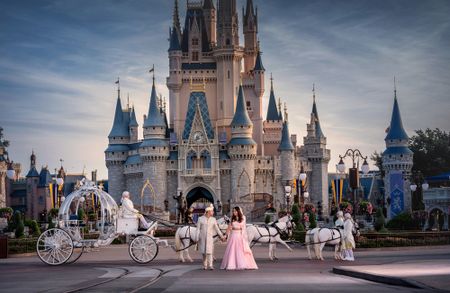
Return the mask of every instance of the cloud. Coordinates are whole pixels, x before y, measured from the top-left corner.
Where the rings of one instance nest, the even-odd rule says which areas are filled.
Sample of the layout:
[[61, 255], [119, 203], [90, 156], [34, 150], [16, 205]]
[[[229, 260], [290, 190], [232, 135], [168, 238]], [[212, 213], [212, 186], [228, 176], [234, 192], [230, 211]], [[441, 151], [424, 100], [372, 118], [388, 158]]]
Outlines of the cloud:
[[[275, 94], [288, 103], [291, 133], [296, 133], [300, 142], [305, 134], [312, 105], [312, 83], [316, 84], [317, 103], [322, 126], [332, 152], [331, 171], [338, 156], [349, 147], [358, 147], [367, 155], [376, 150], [384, 150], [384, 131], [390, 121], [393, 99], [393, 75], [397, 76], [398, 96], [404, 124], [410, 136], [416, 128], [439, 127], [448, 131], [450, 127], [448, 116], [450, 84], [450, 54], [447, 49], [450, 45], [450, 3], [446, 1], [368, 1], [267, 1], [255, 0], [259, 17], [259, 34], [267, 78], [272, 71], [275, 79]], [[26, 171], [31, 148], [35, 149], [41, 162], [57, 166], [61, 156], [70, 170], [99, 169], [99, 177], [107, 177], [103, 154], [112, 122], [116, 98], [115, 78], [121, 76], [122, 102], [125, 107], [127, 92], [136, 109], [138, 121], [142, 125], [142, 116], [147, 112], [151, 85], [148, 69], [155, 63], [158, 91], [168, 98], [168, 91], [164, 83], [168, 72], [167, 46], [168, 29], [171, 24], [172, 1], [144, 0], [59, 1], [58, 0], [0, 2], [0, 123], [11, 142], [10, 153], [18, 161], [22, 162]], [[266, 77], [266, 91], [264, 99], [264, 115], [267, 107], [270, 83]], [[180, 5], [183, 14], [186, 5]]]

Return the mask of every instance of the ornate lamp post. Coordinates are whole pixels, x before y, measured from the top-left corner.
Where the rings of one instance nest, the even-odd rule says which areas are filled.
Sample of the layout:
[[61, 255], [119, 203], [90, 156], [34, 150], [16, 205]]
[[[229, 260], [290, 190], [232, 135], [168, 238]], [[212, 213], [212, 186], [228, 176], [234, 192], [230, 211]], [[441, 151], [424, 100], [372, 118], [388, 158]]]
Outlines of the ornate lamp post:
[[429, 186], [429, 185], [425, 180], [421, 172], [419, 171], [413, 171], [410, 177], [410, 179], [411, 185], [410, 185], [412, 204], [412, 210], [415, 211], [420, 210], [424, 210], [425, 208], [423, 201], [423, 191], [424, 191], [428, 190]]
[[349, 180], [353, 195], [355, 214], [357, 210], [357, 194], [359, 186], [359, 172], [358, 167], [355, 161], [360, 158], [364, 160], [364, 161], [361, 167], [361, 171], [365, 174], [369, 173], [370, 168], [367, 162], [367, 156], [363, 156], [359, 149], [348, 149], [343, 156], [339, 155], [340, 160], [337, 166], [338, 171], [342, 174], [344, 173], [346, 168], [345, 164], [343, 160], [347, 157], [351, 157], [352, 161], [352, 168], [349, 168]]
[[284, 188], [285, 192], [286, 206], [286, 212], [290, 213], [289, 212], [290, 204], [292, 188], [289, 183], [289, 181], [287, 181], [285, 186]]
[[[301, 165], [301, 169], [298, 177], [297, 190], [297, 194], [294, 199], [296, 203], [299, 203], [304, 204], [305, 202], [305, 198], [309, 198], [309, 194], [306, 190], [305, 192], [306, 186], [307, 175], [306, 172], [304, 170], [303, 165]], [[300, 195], [300, 199], [299, 201], [299, 197]]]

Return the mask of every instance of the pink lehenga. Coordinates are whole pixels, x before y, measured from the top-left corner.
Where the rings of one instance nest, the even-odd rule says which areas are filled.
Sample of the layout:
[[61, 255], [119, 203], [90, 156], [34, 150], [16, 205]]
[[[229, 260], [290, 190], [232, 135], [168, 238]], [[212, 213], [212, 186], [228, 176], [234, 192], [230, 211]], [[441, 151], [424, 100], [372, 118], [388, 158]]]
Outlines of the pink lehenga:
[[221, 265], [220, 269], [233, 270], [254, 270], [258, 268], [247, 240], [246, 228], [246, 224], [245, 219], [240, 223], [234, 220], [232, 223], [232, 229], [229, 237], [228, 242], [224, 256]]

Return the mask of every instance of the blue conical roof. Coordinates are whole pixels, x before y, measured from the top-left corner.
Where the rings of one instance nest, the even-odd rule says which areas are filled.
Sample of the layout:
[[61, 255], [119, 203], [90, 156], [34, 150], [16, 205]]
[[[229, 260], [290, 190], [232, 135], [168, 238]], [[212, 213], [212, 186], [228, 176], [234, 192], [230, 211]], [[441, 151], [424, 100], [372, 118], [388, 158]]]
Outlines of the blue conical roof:
[[265, 69], [263, 65], [260, 51], [258, 51], [255, 63], [254, 70], [255, 71], [265, 71]]
[[271, 120], [272, 121], [278, 120], [280, 119], [280, 115], [279, 115], [276, 103], [276, 101], [273, 88], [273, 82], [271, 82], [271, 88], [269, 100], [268, 109], [266, 119], [267, 121]]
[[173, 27], [170, 36], [170, 44], [169, 51], [181, 51], [180, 39], [179, 41], [179, 39], [177, 30]]
[[134, 127], [138, 126], [138, 123], [136, 118], [134, 106], [131, 111], [130, 117], [130, 121], [129, 125], [130, 127]]
[[149, 108], [147, 118], [144, 122], [144, 127], [164, 127], [165, 125], [164, 117], [161, 114], [160, 110], [158, 106], [156, 93], [155, 84], [153, 80], [153, 82], [152, 89]]
[[389, 130], [385, 139], [386, 140], [393, 140], [395, 139], [406, 140], [409, 138], [405, 130], [404, 130], [401, 117], [398, 103], [396, 95], [396, 93], [394, 99], [394, 104], [392, 114]]
[[245, 126], [254, 125], [249, 117], [246, 107], [246, 104], [242, 85], [240, 85], [239, 88], [238, 98], [237, 101], [235, 114], [232, 121], [231, 126]]
[[115, 113], [113, 125], [108, 137], [129, 137], [128, 125], [124, 120], [124, 113], [122, 110], [120, 96], [120, 94], [117, 99]]
[[312, 112], [314, 116], [315, 125], [315, 129], [316, 133], [315, 132], [316, 137], [324, 137], [324, 135], [321, 128], [320, 123], [319, 117], [316, 104], [315, 99], [314, 99]]
[[279, 146], [278, 149], [280, 151], [288, 151], [293, 150], [295, 149], [293, 145], [291, 140], [289, 131], [288, 127], [288, 123], [286, 120], [283, 124], [282, 135], [281, 141]]
[[26, 176], [27, 178], [30, 177], [39, 177], [39, 174], [36, 168], [34, 167], [36, 166], [32, 166], [30, 170], [29, 171]]

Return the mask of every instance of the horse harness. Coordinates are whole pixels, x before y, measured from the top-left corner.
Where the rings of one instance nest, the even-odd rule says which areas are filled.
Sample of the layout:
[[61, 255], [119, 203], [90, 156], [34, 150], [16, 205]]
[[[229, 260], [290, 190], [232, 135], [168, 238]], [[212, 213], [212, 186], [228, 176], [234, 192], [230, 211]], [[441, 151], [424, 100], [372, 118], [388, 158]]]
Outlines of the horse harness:
[[[278, 224], [278, 220], [269, 225], [267, 224], [256, 226], [256, 228], [264, 228], [267, 230], [268, 234], [269, 235], [262, 235], [262, 234], [259, 229], [255, 229], [257, 230], [259, 234], [259, 238], [255, 239], [253, 239], [250, 247], [252, 248], [260, 239], [265, 237], [269, 237], [269, 244], [274, 242], [273, 240], [272, 242], [272, 237], [276, 237], [276, 236], [280, 235], [280, 237], [288, 236], [288, 232], [280, 229], [276, 224], [277, 222]], [[275, 228], [276, 230], [276, 234], [272, 235], [271, 236], [269, 228]]]

